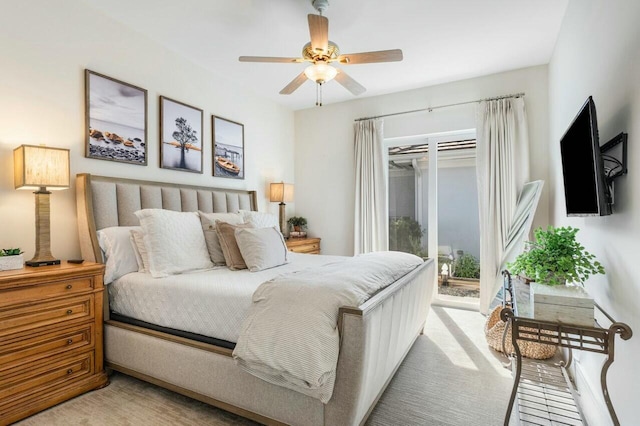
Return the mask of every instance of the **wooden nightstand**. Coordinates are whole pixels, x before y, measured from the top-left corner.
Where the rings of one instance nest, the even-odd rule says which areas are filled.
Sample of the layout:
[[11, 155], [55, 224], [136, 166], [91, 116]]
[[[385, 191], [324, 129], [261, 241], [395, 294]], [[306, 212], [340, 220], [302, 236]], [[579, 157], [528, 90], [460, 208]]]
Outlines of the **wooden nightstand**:
[[103, 281], [104, 265], [93, 263], [77, 265], [64, 262], [59, 265], [28, 268], [0, 272], [0, 425], [9, 424], [88, 391], [109, 384], [103, 366]]
[[286, 242], [287, 247], [290, 251], [299, 253], [316, 254], [320, 254], [320, 238], [289, 238]]

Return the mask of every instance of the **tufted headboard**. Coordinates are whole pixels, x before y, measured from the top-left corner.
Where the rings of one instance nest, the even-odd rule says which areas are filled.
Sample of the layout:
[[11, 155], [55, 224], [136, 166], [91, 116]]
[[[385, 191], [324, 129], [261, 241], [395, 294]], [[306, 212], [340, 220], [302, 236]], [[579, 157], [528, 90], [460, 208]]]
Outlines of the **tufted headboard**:
[[103, 262], [96, 234], [98, 230], [113, 226], [134, 226], [139, 224], [135, 211], [146, 208], [159, 208], [178, 211], [231, 212], [241, 210], [257, 210], [256, 191], [250, 191], [204, 187], [97, 176], [84, 173], [76, 175], [76, 197], [80, 245], [83, 259], [95, 262]]

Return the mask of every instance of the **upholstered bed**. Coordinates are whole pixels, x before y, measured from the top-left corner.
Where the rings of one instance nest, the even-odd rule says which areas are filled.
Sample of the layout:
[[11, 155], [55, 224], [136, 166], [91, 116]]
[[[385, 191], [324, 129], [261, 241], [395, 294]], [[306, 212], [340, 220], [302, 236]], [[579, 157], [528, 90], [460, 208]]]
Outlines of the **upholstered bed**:
[[[107, 298], [105, 305], [105, 365], [112, 369], [164, 387], [265, 424], [318, 425], [354, 425], [363, 424], [424, 326], [434, 288], [435, 274], [433, 260], [428, 261], [377, 293], [359, 306], [345, 306], [340, 308], [338, 320], [340, 343], [333, 397], [326, 404], [304, 394], [266, 382], [244, 371], [233, 361], [231, 348], [116, 320], [111, 318]], [[76, 181], [79, 232], [83, 259], [101, 263], [102, 257], [96, 232], [107, 227], [139, 225], [134, 211], [147, 208], [159, 208], [178, 211], [231, 212], [242, 210], [258, 210], [255, 191], [230, 190], [113, 178], [79, 174]]]

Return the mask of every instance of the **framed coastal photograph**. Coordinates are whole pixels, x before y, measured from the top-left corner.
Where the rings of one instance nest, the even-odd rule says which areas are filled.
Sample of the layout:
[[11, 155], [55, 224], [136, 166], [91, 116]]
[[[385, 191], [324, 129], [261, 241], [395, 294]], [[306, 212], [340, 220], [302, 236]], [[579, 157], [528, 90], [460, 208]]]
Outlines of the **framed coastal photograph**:
[[147, 165], [147, 90], [86, 69], [85, 74], [85, 98], [86, 144], [85, 157], [141, 165]]
[[170, 169], [196, 173], [203, 173], [203, 145], [202, 141], [203, 127], [203, 110], [188, 105], [160, 95], [160, 167]]
[[244, 125], [239, 123], [215, 116], [212, 116], [212, 137], [214, 146], [213, 155], [213, 176], [237, 179], [244, 179], [245, 175], [244, 160]]

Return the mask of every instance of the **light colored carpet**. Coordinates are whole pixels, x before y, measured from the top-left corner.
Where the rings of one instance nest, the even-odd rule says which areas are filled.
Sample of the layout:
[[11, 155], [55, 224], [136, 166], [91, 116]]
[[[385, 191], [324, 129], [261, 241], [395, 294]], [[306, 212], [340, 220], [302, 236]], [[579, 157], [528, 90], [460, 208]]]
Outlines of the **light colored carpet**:
[[[502, 424], [512, 382], [510, 371], [502, 367], [503, 357], [489, 348], [483, 338], [484, 317], [476, 312], [437, 307], [433, 307], [427, 321], [425, 335], [420, 336], [368, 420], [367, 426], [396, 425], [459, 425], [490, 426]], [[105, 388], [88, 393], [19, 422], [18, 426], [133, 425], [254, 425], [257, 424], [232, 414], [121, 374], [116, 373], [111, 378], [111, 384]]]

